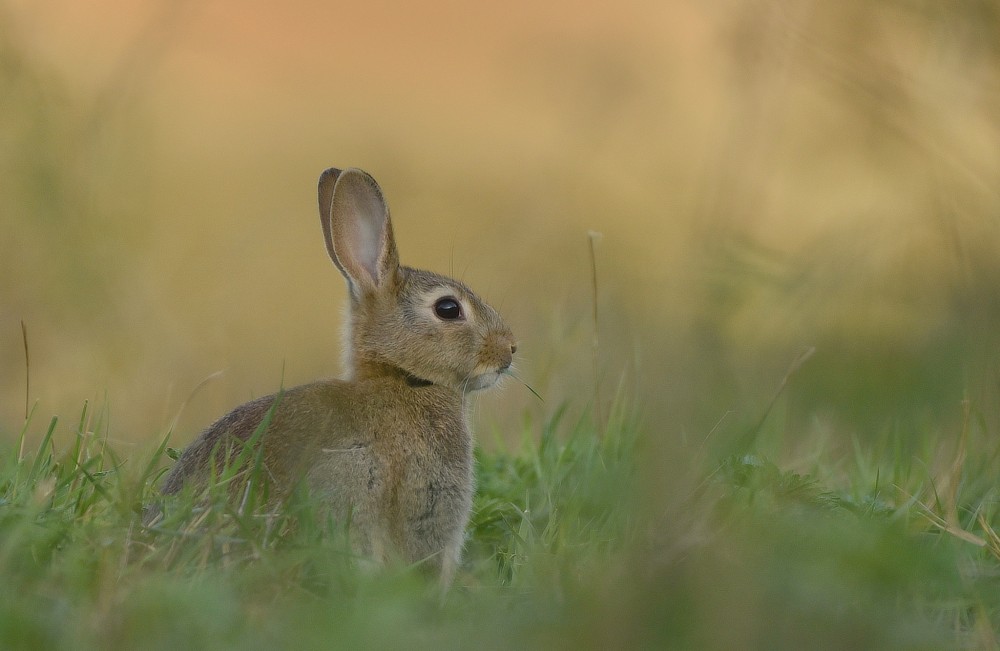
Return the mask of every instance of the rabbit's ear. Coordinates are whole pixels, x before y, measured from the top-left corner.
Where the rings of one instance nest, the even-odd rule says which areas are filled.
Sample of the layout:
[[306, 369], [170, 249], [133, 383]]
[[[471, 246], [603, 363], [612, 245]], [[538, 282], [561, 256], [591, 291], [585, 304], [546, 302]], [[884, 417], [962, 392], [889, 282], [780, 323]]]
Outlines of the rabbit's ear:
[[332, 168], [322, 174], [319, 184], [319, 203], [327, 249], [332, 260], [350, 282], [352, 292], [357, 296], [380, 288], [397, 273], [399, 263], [387, 206], [379, 187], [373, 178], [362, 170], [350, 169], [340, 172]]
[[318, 186], [319, 213], [326, 247], [329, 255], [338, 268], [344, 273], [343, 267], [336, 258], [333, 246], [331, 222], [331, 211], [335, 184], [341, 173], [341, 169], [329, 168], [322, 173], [319, 179]]

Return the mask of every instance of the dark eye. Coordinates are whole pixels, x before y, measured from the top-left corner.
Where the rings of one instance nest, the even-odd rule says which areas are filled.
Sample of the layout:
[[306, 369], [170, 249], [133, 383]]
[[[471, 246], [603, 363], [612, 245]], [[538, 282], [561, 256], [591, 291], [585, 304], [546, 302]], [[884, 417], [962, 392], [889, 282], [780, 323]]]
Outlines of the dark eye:
[[438, 299], [434, 305], [434, 311], [437, 316], [443, 320], [456, 320], [462, 318], [462, 311], [461, 306], [456, 299], [449, 297]]

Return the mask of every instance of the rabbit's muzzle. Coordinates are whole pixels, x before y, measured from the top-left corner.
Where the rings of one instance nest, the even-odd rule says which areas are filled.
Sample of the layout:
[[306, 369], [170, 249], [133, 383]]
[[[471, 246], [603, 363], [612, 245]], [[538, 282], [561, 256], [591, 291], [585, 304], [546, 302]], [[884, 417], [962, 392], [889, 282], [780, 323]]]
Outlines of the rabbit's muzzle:
[[517, 345], [512, 336], [507, 334], [488, 338], [483, 345], [478, 358], [476, 367], [466, 383], [467, 390], [480, 390], [494, 386], [499, 380], [510, 368], [513, 362], [513, 356], [517, 349]]

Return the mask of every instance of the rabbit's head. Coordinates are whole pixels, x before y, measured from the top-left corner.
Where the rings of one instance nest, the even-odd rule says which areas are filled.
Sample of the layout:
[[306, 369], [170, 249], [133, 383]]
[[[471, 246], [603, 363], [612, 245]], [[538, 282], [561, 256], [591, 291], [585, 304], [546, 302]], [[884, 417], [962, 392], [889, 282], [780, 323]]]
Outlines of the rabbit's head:
[[493, 386], [510, 367], [517, 342], [497, 312], [461, 282], [437, 274], [400, 265], [387, 206], [379, 186], [371, 176], [359, 169], [328, 169], [319, 179], [319, 209], [328, 254], [348, 281], [350, 301], [348, 364], [352, 379], [403, 373], [411, 382], [443, 385], [463, 393]]

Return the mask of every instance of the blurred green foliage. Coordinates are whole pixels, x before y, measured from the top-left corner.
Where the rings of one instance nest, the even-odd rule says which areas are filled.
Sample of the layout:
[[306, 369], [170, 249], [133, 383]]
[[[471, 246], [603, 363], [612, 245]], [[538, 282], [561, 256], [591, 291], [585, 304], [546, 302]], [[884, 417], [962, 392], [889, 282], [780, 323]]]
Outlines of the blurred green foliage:
[[[163, 450], [130, 461], [117, 458], [96, 415], [80, 417], [76, 446], [59, 451], [47, 435], [37, 450], [5, 447], [0, 482], [0, 627], [6, 648], [132, 649], [265, 647], [304, 648], [614, 648], [782, 649], [817, 648], [944, 649], [990, 646], [1000, 614], [996, 577], [999, 561], [996, 442], [982, 432], [970, 431], [962, 485], [954, 492], [958, 518], [949, 531], [934, 523], [948, 520], [947, 486], [923, 478], [898, 485], [885, 478], [867, 486], [863, 459], [845, 470], [850, 488], [827, 486], [817, 477], [786, 470], [755, 454], [704, 457], [672, 495], [643, 492], [642, 430], [622, 411], [603, 429], [558, 415], [548, 422], [524, 425], [523, 442], [515, 451], [477, 454], [479, 482], [463, 571], [446, 597], [414, 567], [375, 568], [348, 552], [338, 529], [325, 526], [306, 495], [297, 495], [282, 511], [233, 508], [225, 499], [204, 501], [189, 492], [169, 499], [167, 516], [145, 529], [140, 505], [150, 501]], [[991, 464], [972, 462], [986, 451], [994, 457]]]

